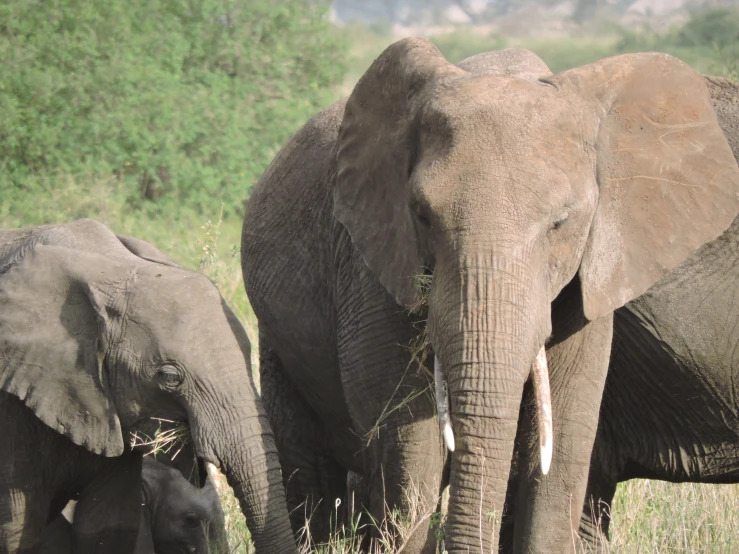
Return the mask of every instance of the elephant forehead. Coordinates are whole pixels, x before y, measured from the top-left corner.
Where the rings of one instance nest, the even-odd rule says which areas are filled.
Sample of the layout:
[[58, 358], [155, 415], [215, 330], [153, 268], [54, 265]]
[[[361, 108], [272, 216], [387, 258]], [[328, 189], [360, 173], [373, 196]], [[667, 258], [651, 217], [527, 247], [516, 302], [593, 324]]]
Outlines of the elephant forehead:
[[426, 143], [437, 143], [437, 149], [454, 150], [457, 157], [471, 163], [484, 159], [505, 159], [508, 164], [520, 163], [530, 167], [532, 163], [541, 162], [548, 166], [553, 164], [576, 162], [587, 156], [587, 143], [591, 141], [597, 129], [597, 120], [592, 113], [573, 102], [573, 98], [561, 94], [552, 86], [544, 83], [517, 78], [485, 75], [468, 77], [440, 84], [429, 97], [420, 114], [420, 134]]
[[547, 204], [558, 205], [567, 199], [582, 196], [583, 187], [591, 186], [594, 179], [594, 137], [597, 126], [595, 119], [564, 97], [557, 95], [553, 87], [513, 78], [495, 77], [478, 77], [474, 81], [462, 79], [445, 87], [426, 106], [420, 134], [421, 148], [414, 181], [415, 193], [431, 206], [489, 203], [493, 195], [495, 202], [519, 204], [528, 193], [543, 201], [541, 207], [545, 209]]
[[225, 319], [221, 297], [216, 288], [207, 278], [197, 273], [171, 268], [165, 268], [151, 274], [139, 274], [126, 295], [125, 312], [128, 320], [136, 322], [152, 330], [154, 334], [164, 333], [185, 339], [194, 334], [202, 334]]

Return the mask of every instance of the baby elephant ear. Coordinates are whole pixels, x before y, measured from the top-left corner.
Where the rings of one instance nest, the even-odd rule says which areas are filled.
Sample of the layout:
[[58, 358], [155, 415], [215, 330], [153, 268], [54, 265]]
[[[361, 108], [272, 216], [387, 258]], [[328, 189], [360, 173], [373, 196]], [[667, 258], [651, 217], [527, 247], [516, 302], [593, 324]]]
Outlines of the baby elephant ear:
[[715, 239], [729, 227], [739, 210], [739, 169], [718, 123], [703, 77], [686, 64], [666, 54], [645, 53], [618, 56], [556, 75], [549, 80], [562, 91], [573, 95], [575, 101], [594, 117], [598, 131], [594, 141], [599, 199], [580, 270], [585, 315], [592, 320], [607, 314], [640, 295], [704, 244]]
[[104, 334], [108, 319], [102, 290], [115, 279], [125, 277], [127, 268], [119, 267], [104, 257], [60, 247], [37, 245], [25, 252], [20, 259], [0, 269], [0, 389], [19, 398], [47, 425], [93, 453], [114, 456], [122, 454], [124, 445], [120, 422], [113, 401], [103, 361]]

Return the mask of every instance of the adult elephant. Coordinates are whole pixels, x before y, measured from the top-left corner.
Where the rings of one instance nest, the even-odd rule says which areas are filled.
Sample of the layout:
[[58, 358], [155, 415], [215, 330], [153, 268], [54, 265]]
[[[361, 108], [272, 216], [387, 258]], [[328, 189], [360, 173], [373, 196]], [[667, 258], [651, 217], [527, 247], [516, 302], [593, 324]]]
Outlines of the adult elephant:
[[[660, 53], [623, 55], [544, 78], [520, 68], [519, 60], [484, 63], [484, 56], [465, 68], [449, 64], [430, 42], [412, 37], [389, 46], [365, 73], [350, 96], [310, 120], [282, 150], [253, 191], [247, 207], [242, 238], [242, 262], [248, 294], [259, 320], [262, 391], [288, 485], [288, 502], [337, 494], [347, 467], [364, 475], [372, 513], [381, 517], [385, 507], [409, 509], [402, 490], [416, 480], [427, 506], [433, 505], [444, 456], [432, 401], [420, 393], [428, 383], [411, 369], [407, 345], [418, 335], [413, 308], [421, 302], [416, 276], [433, 274], [427, 298], [426, 328], [439, 374], [447, 378], [453, 445], [446, 547], [449, 552], [496, 548], [523, 390], [533, 372], [541, 437], [533, 417], [523, 418], [515, 552], [572, 552], [572, 534], [579, 522], [611, 344], [613, 311], [647, 290], [653, 283], [727, 228], [738, 211], [739, 171], [719, 127], [702, 77], [677, 59]], [[443, 380], [438, 378], [440, 405], [444, 405]]]
[[[610, 509], [617, 483], [634, 478], [648, 478], [674, 482], [739, 483], [739, 403], [736, 397], [735, 376], [739, 367], [735, 346], [739, 341], [739, 330], [735, 324], [739, 310], [739, 217], [721, 237], [703, 247], [646, 293], [615, 312], [612, 354], [603, 398], [580, 531], [580, 536], [594, 548], [600, 546], [599, 537], [608, 536], [611, 518]], [[735, 156], [739, 161], [739, 84], [723, 78], [708, 77], [706, 81], [721, 125]]]
[[74, 521], [76, 552], [132, 553], [136, 544], [141, 512], [141, 454], [130, 446], [132, 434], [150, 425], [152, 417], [188, 423], [193, 446], [199, 458], [222, 468], [239, 500], [259, 552], [294, 552], [274, 438], [249, 373], [249, 339], [211, 281], [201, 274], [180, 267], [143, 240], [117, 236], [97, 221], [85, 219], [68, 224], [0, 231], [0, 435], [4, 440], [0, 455], [0, 553], [36, 552], [45, 527], [73, 497], [79, 496]]

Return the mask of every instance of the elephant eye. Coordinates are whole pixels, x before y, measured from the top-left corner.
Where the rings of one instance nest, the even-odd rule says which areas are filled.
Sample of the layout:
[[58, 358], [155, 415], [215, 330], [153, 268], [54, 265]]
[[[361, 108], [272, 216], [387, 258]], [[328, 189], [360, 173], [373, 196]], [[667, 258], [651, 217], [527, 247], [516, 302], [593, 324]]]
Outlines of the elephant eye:
[[192, 513], [187, 513], [184, 518], [184, 525], [189, 528], [196, 528], [200, 526], [201, 522], [200, 518], [196, 514]]
[[553, 222], [551, 226], [551, 230], [557, 230], [561, 228], [567, 221], [569, 217], [569, 212], [565, 212], [562, 214]]
[[171, 365], [164, 365], [159, 367], [156, 373], [156, 380], [165, 388], [170, 389], [174, 389], [180, 386], [184, 379], [182, 372], [177, 368]]
[[416, 202], [412, 205], [412, 210], [416, 218], [421, 225], [428, 228], [431, 224], [430, 219], [425, 210], [420, 203]]
[[430, 227], [430, 221], [427, 216], [426, 216], [422, 214], [418, 214], [417, 216], [419, 223], [425, 227]]

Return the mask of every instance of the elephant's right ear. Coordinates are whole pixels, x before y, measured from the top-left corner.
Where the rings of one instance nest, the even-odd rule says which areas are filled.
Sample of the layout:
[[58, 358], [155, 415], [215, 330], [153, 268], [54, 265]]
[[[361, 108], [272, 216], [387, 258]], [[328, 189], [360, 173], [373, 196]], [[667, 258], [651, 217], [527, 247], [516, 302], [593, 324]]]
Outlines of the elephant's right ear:
[[415, 147], [412, 129], [414, 115], [434, 80], [466, 74], [463, 70], [447, 62], [435, 46], [426, 39], [410, 38], [395, 42], [381, 54], [358, 82], [347, 102], [337, 142], [337, 174], [334, 192], [334, 215], [346, 228], [368, 267], [401, 305], [410, 306], [417, 298], [413, 277], [422, 270], [409, 203], [408, 179]]
[[0, 269], [0, 390], [18, 397], [47, 425], [93, 453], [115, 456], [123, 453], [124, 443], [120, 423], [103, 366], [103, 337], [108, 324], [106, 297], [114, 281], [125, 277], [126, 269], [101, 256], [54, 246], [35, 245], [18, 258]]

